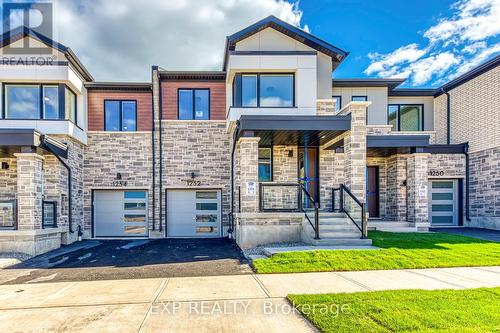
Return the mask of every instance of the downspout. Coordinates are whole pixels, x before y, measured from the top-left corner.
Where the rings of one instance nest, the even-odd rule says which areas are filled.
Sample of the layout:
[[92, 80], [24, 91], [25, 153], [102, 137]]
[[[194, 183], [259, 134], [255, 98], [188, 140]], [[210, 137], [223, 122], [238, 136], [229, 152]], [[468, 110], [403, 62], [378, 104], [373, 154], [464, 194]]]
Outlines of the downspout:
[[451, 98], [449, 92], [445, 91], [442, 87], [441, 89], [441, 92], [445, 94], [446, 94], [447, 98], [447, 144], [450, 144], [451, 142]]
[[465, 193], [465, 204], [466, 220], [470, 222], [471, 221], [470, 216], [470, 211], [469, 207], [470, 203], [469, 198], [470, 185], [469, 181], [470, 177], [470, 166], [469, 155], [468, 151], [469, 147], [468, 143], [465, 144], [464, 153], [466, 161], [466, 166]]
[[70, 233], [74, 233], [73, 227], [72, 224], [72, 194], [71, 169], [67, 164], [50, 146], [46, 144], [45, 137], [44, 135], [41, 136], [41, 140], [43, 143], [44, 149], [48, 150], [51, 154], [55, 156], [61, 164], [65, 167], [67, 171], [68, 191], [68, 225], [69, 231]]
[[235, 239], [234, 234], [235, 229], [234, 216], [234, 158], [236, 146], [236, 142], [239, 132], [239, 130], [240, 124], [238, 120], [236, 123], [236, 128], [234, 132], [233, 139], [231, 157], [231, 171], [230, 175], [231, 187], [231, 223], [230, 228], [228, 231], [228, 233], [232, 234], [234, 240]]
[[159, 225], [158, 229], [161, 233], [162, 230], [163, 214], [163, 192], [162, 188], [163, 180], [163, 172], [162, 167], [163, 163], [162, 152], [163, 151], [162, 140], [162, 92], [160, 76], [159, 71], [157, 71], [157, 75], [159, 92], [159, 184], [160, 182], [159, 189], [159, 200], [160, 204], [159, 209]]
[[[151, 130], [152, 138], [152, 204], [152, 213], [153, 217], [152, 224], [152, 230], [155, 231], [155, 221], [156, 213], [155, 215], [156, 210], [155, 189], [156, 189], [155, 182], [155, 128], [154, 107], [155, 103], [154, 96], [154, 79], [152, 76], [152, 126]], [[155, 69], [156, 66], [153, 66], [152, 70], [152, 74], [153, 73]]]

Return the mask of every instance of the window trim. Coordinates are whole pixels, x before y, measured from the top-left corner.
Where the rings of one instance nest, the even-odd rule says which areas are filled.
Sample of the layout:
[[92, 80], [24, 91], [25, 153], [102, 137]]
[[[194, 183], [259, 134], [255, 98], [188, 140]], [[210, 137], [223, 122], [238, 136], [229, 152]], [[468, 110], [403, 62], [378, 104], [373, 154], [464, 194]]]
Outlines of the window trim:
[[341, 110], [342, 108], [342, 96], [340, 95], [332, 95], [332, 99], [338, 98], [339, 100], [339, 108], [337, 111], [336, 109], [333, 111], [337, 112]]
[[397, 114], [396, 112], [397, 118], [396, 117], [397, 123], [397, 129], [393, 129], [393, 131], [401, 131], [400, 120], [400, 114], [401, 106], [420, 106], [421, 108], [421, 114], [420, 119], [422, 127], [420, 130], [414, 131], [408, 131], [411, 132], [418, 132], [425, 131], [424, 114], [424, 104], [412, 103], [389, 103], [387, 107], [387, 124], [389, 124], [389, 110], [390, 106], [397, 106]]
[[[269, 108], [267, 109], [279, 108], [283, 109], [296, 108], [296, 85], [295, 72], [240, 72], [235, 74], [232, 85], [232, 107], [239, 108]], [[260, 106], [260, 79], [261, 75], [292, 75], [292, 106]], [[238, 105], [240, 106], [235, 105], [235, 82], [238, 75], [241, 77], [243, 75], [257, 75], [257, 106], [248, 106]], [[242, 84], [240, 84], [239, 91], [241, 97], [242, 95]]]
[[[40, 82], [36, 83], [30, 82], [1, 82], [2, 90], [2, 98], [1, 115], [0, 119], [5, 120], [24, 120], [35, 121], [39, 120], [48, 121], [68, 121], [72, 123], [80, 129], [82, 129], [78, 124], [78, 95], [67, 85], [63, 83], [50, 83]], [[6, 95], [6, 90], [7, 86], [37, 86], [39, 89], [39, 118], [6, 118], [6, 108], [7, 104]], [[44, 114], [43, 91], [43, 87], [58, 87], [58, 109], [59, 119], [45, 119]], [[64, 92], [66, 88], [75, 95], [75, 122], [66, 118], [65, 101], [65, 96]]]
[[[274, 180], [274, 174], [273, 170], [274, 164], [274, 151], [273, 146], [266, 145], [264, 146], [260, 146], [259, 145], [258, 150], [263, 149], [270, 149], [270, 180], [268, 181], [259, 181], [259, 183], [266, 183], [273, 182]], [[259, 165], [259, 158], [257, 155], [258, 161], [258, 167]], [[257, 175], [259, 180], [259, 175], [258, 173], [258, 175]]]
[[[179, 87], [177, 90], [177, 120], [190, 121], [202, 121], [211, 120], [211, 93], [210, 88], [183, 88]], [[195, 104], [195, 91], [198, 90], [204, 90], [208, 91], [208, 119], [196, 119], [195, 114], [196, 107]], [[188, 90], [192, 91], [192, 119], [180, 119], [180, 91], [182, 90]]]
[[12, 203], [13, 207], [14, 218], [13, 225], [11, 226], [0, 226], [0, 230], [17, 230], [18, 226], [18, 211], [17, 200], [15, 199], [11, 199], [9, 200], [0, 200], [0, 203]]
[[[103, 104], [103, 111], [104, 125], [103, 130], [106, 132], [137, 132], [138, 130], [137, 100], [131, 99], [104, 99]], [[119, 102], [119, 113], [120, 111], [119, 119], [120, 129], [118, 130], [107, 130], [106, 127], [106, 107], [105, 109], [106, 102]], [[124, 131], [123, 128], [123, 112], [122, 103], [125, 102], [134, 102], [135, 104], [135, 130], [130, 130]]]
[[368, 100], [367, 95], [355, 95], [351, 96], [351, 101], [354, 102], [354, 98], [359, 98], [361, 97], [365, 99], [364, 101], [357, 101], [360, 102], [367, 102]]
[[[42, 229], [51, 228], [57, 228], [57, 201], [43, 200], [42, 203]], [[52, 204], [53, 206], [54, 223], [50, 225], [45, 224], [45, 204]]]

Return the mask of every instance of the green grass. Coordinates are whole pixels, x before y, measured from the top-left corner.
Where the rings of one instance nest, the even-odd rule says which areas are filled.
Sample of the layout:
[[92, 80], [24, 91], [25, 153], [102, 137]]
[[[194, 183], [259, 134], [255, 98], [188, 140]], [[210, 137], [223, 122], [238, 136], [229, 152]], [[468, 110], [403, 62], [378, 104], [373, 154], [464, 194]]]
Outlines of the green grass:
[[500, 265], [500, 243], [493, 242], [467, 237], [442, 233], [396, 233], [373, 231], [368, 234], [373, 241], [373, 245], [382, 248], [378, 250], [323, 250], [300, 252], [288, 252], [277, 254], [270, 258], [254, 260], [253, 265], [258, 273], [316, 272], [321, 271], [379, 270], [384, 269], [428, 268], [443, 267], [488, 266]]
[[289, 295], [288, 297], [294, 306], [314, 325], [322, 332], [466, 332], [487, 332], [500, 331], [500, 288], [481, 288], [483, 289], [426, 291], [422, 290], [406, 290], [356, 293], [346, 294], [298, 295]]

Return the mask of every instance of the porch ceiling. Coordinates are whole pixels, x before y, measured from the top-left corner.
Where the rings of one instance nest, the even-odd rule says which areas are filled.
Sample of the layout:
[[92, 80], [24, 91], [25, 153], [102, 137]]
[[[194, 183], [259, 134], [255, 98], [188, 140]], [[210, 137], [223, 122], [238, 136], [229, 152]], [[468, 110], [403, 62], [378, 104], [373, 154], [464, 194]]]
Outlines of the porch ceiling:
[[261, 138], [260, 145], [280, 145], [319, 146], [328, 142], [344, 132], [350, 129], [350, 125], [351, 119], [350, 115], [342, 116], [283, 116], [255, 115], [242, 115], [239, 121], [240, 136], [253, 136]]
[[429, 142], [430, 136], [422, 134], [407, 135], [390, 134], [392, 135], [367, 135], [367, 157], [385, 157], [397, 154], [406, 154], [414, 152], [418, 149], [429, 146]]

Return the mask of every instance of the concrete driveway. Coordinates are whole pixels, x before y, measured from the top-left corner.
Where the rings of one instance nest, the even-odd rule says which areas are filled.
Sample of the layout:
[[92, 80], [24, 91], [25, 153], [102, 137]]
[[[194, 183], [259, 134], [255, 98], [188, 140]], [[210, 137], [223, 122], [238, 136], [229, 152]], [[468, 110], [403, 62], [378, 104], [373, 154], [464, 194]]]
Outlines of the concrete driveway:
[[133, 279], [199, 276], [229, 275], [248, 274], [252, 273], [250, 266], [237, 245], [229, 239], [163, 239], [159, 240], [87, 240], [73, 244], [31, 259], [22, 263], [0, 270], [0, 284], [36, 283], [43, 282]]
[[496, 242], [500, 242], [500, 231], [496, 230], [476, 228], [462, 227], [457, 227], [453, 228], [430, 228], [430, 231], [440, 232], [459, 235], [471, 237]]

